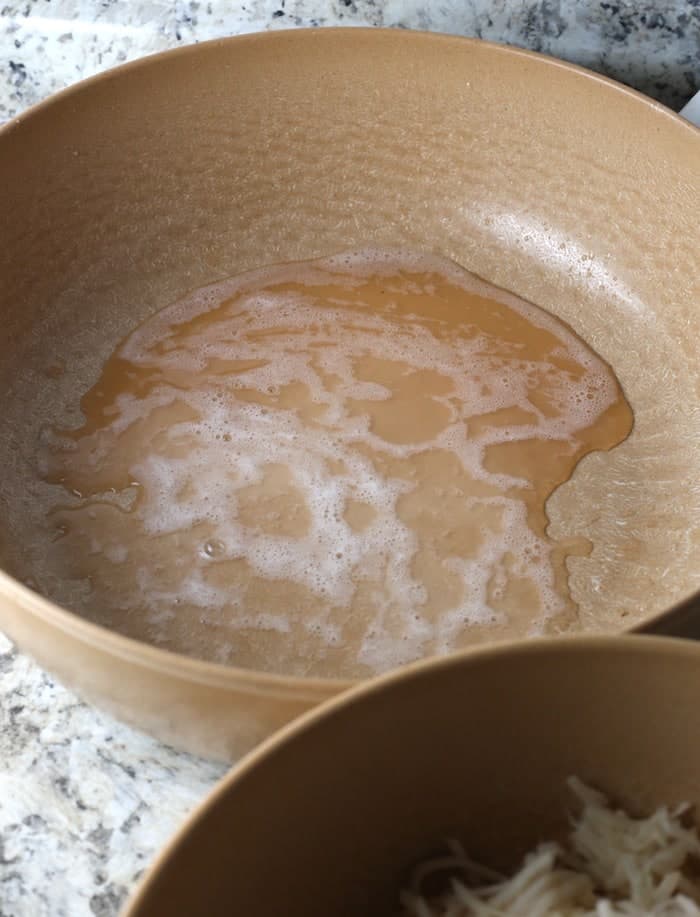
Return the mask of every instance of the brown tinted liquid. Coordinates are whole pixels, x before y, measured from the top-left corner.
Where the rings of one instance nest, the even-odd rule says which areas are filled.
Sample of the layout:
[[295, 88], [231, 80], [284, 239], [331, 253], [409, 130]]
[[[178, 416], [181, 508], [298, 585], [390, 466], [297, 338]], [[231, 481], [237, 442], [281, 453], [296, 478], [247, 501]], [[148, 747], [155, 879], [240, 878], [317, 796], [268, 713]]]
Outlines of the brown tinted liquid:
[[123, 341], [80, 404], [86, 421], [78, 430], [53, 430], [43, 445], [43, 475], [58, 486], [49, 517], [54, 536], [51, 564], [65, 581], [83, 586], [82, 613], [117, 630], [180, 652], [253, 668], [299, 674], [353, 676], [387, 669], [416, 658], [489, 640], [576, 629], [577, 609], [568, 592], [566, 557], [591, 550], [588, 542], [555, 544], [547, 536], [546, 500], [587, 452], [611, 449], [630, 433], [633, 415], [610, 368], [563, 323], [534, 306], [487, 285], [448, 261], [405, 253], [366, 252], [254, 272], [202, 290], [155, 315]]

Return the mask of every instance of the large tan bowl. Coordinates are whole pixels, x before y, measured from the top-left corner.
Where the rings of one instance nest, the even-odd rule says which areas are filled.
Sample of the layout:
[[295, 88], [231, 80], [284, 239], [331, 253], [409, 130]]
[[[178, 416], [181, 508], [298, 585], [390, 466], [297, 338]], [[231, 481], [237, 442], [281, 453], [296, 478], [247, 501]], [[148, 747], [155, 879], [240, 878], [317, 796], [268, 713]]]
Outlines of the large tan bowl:
[[148, 873], [127, 911], [128, 917], [170, 917], [174, 915], [284, 917], [384, 917], [396, 913], [397, 892], [411, 865], [438, 852], [445, 837], [458, 835], [476, 860], [503, 868], [514, 867], [525, 852], [541, 840], [555, 838], [565, 825], [567, 809], [566, 778], [574, 774], [602, 789], [633, 813], [646, 814], [664, 803], [700, 802], [700, 646], [685, 641], [648, 637], [566, 639], [500, 647], [419, 664], [347, 693], [282, 731], [245, 759], [196, 811]]
[[[195, 287], [261, 264], [325, 255], [352, 247], [404, 245], [450, 256], [478, 274], [559, 313], [611, 362], [631, 398], [646, 450], [635, 465], [621, 448], [605, 500], [631, 476], [656, 488], [641, 511], [633, 488], [614, 520], [627, 566], [617, 579], [620, 603], [600, 604], [600, 617], [584, 621], [584, 629], [620, 631], [686, 600], [700, 589], [700, 515], [694, 508], [700, 439], [691, 408], [700, 390], [698, 238], [700, 133], [672, 113], [623, 87], [550, 59], [483, 43], [426, 34], [352, 29], [248, 36], [179, 50], [131, 64], [61, 94], [0, 130], [0, 399], [0, 441], [17, 438], [13, 461], [21, 463], [40, 404], [16, 411], [29, 363], [57, 351], [68, 361], [87, 351], [102, 359], [137, 321]], [[301, 712], [348, 686], [341, 681], [315, 681], [242, 671], [181, 657], [108, 632], [58, 607], [0, 572], [0, 626], [18, 645], [87, 699], [170, 742], [217, 757], [237, 755]], [[8, 526], [7, 495], [0, 485], [0, 556], [9, 575], [25, 539]], [[584, 524], [594, 526], [594, 500], [584, 474], [567, 498]], [[579, 584], [592, 583], [580, 561]]]

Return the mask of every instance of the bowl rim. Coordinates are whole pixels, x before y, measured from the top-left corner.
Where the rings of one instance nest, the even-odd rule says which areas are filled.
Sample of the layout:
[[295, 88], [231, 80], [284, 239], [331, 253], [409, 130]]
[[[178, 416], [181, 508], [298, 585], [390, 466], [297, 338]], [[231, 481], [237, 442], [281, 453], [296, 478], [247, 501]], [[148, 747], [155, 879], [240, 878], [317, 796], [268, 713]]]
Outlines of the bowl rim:
[[[665, 118], [668, 128], [685, 131], [700, 141], [700, 129], [661, 103], [626, 85], [577, 65], [541, 53], [471, 37], [409, 29], [343, 26], [312, 28], [291, 28], [229, 36], [169, 49], [146, 55], [81, 80], [49, 96], [0, 126], [0, 145], [26, 122], [41, 118], [44, 112], [120, 77], [160, 66], [164, 60], [210, 54], [213, 49], [285, 43], [308, 47], [308, 43], [344, 43], [358, 41], [409, 47], [442, 44], [465, 49], [485, 49], [489, 54], [536, 65], [554, 72], [561, 70], [570, 72], [576, 79], [596, 87], [596, 91], [621, 95], [639, 106], [640, 115]], [[37, 593], [0, 568], [0, 599], [14, 601], [19, 607], [85, 645], [95, 647], [123, 660], [143, 666], [181, 681], [303, 701], [317, 701], [360, 683], [364, 680], [296, 676], [211, 662], [161, 648], [123, 635], [93, 622]], [[679, 613], [700, 599], [700, 590], [641, 623], [626, 633], [662, 623], [670, 613]]]
[[669, 659], [689, 659], [700, 666], [700, 642], [675, 637], [634, 634], [617, 635], [566, 636], [534, 638], [527, 641], [512, 641], [460, 651], [446, 656], [420, 660], [358, 684], [313, 708], [285, 725], [246, 754], [225, 773], [184, 819], [176, 831], [150, 862], [122, 906], [121, 917], [136, 917], [136, 909], [142, 905], [154, 882], [192, 830], [216, 808], [228, 792], [271, 755], [298, 740], [320, 723], [333, 718], [354, 705], [381, 695], [396, 685], [430, 679], [433, 673], [477, 667], [508, 658], [605, 654], [614, 657], [664, 656]]
[[90, 89], [94, 85], [112, 80], [124, 73], [129, 73], [159, 65], [163, 58], [185, 57], [202, 53], [206, 54], [215, 48], [233, 45], [286, 42], [345, 41], [353, 37], [378, 42], [433, 43], [458, 44], [466, 47], [487, 49], [489, 53], [502, 54], [509, 58], [527, 60], [552, 69], [569, 71], [607, 91], [614, 91], [668, 118], [691, 133], [700, 134], [700, 128], [663, 103], [622, 82], [585, 67], [542, 52], [485, 39], [451, 33], [394, 27], [345, 26], [291, 27], [229, 35], [181, 45], [145, 54], [78, 80], [60, 89], [23, 110], [0, 125], [0, 137], [47, 108]]

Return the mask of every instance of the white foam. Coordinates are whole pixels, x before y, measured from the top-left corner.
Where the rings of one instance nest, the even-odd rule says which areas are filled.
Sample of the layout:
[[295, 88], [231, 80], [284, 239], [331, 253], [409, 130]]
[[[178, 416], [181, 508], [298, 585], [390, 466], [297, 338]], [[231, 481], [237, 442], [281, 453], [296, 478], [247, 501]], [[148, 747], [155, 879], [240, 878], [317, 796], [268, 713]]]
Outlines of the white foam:
[[[493, 359], [485, 334], [452, 334], [448, 340], [423, 316], [350, 310], [342, 300], [314, 302], [314, 288], [332, 282], [353, 290], [368, 276], [385, 275], [390, 286], [398, 270], [437, 273], [466, 289], [493, 297], [495, 292], [445, 260], [398, 252], [360, 252], [336, 256], [304, 269], [294, 266], [266, 269], [207, 288], [163, 310], [134, 331], [116, 353], [153, 377], [153, 388], [142, 397], [121, 394], [105, 428], [80, 440], [80, 459], [87, 482], [119, 447], [120, 437], [153, 412], [179, 401], [187, 406], [194, 418], [154, 431], [128, 469], [141, 488], [133, 519], [154, 538], [203, 528], [206, 533], [194, 552], [177, 594], [162, 588], [157, 568], [141, 567], [139, 585], [153, 609], [153, 623], [168, 626], [162, 610], [178, 598], [203, 609], [232, 607], [231, 625], [289, 632], [290, 624], [278, 608], [257, 616], [246, 615], [234, 588], [216, 588], [205, 578], [208, 566], [240, 558], [260, 577], [297, 583], [322, 600], [321, 610], [311, 610], [304, 625], [332, 646], [342, 640], [342, 630], [330, 621], [332, 609], [350, 609], [360, 581], [377, 583], [374, 617], [367, 622], [359, 660], [379, 671], [418, 656], [427, 640], [447, 652], [464, 625], [494, 621], [500, 616], [488, 603], [488, 587], [507, 552], [516, 571], [537, 583], [544, 621], [562, 608], [547, 560], [552, 547], [528, 528], [524, 504], [505, 492], [528, 482], [510, 475], [490, 473], [484, 466], [485, 449], [494, 444], [535, 438], [571, 441], [614, 401], [617, 393], [607, 369], [561, 321], [500, 291], [500, 301], [558, 339], [560, 347], [549, 355], [576, 361], [582, 370], [579, 378], [552, 365], [549, 398], [562, 414], [549, 418], [528, 400], [530, 389], [543, 372], [542, 364], [518, 360], [516, 348], [509, 360]], [[419, 545], [416, 533], [397, 516], [397, 499], [413, 490], [411, 480], [385, 477], [358, 447], [403, 460], [430, 449], [451, 451], [471, 477], [499, 490], [501, 496], [477, 499], [475, 503], [496, 502], [503, 510], [503, 532], [488, 533], [476, 558], [449, 557], [444, 564], [464, 582], [463, 600], [432, 622], [420, 614], [428, 593], [414, 577], [413, 564]], [[448, 410], [448, 423], [429, 443], [389, 443], [371, 429], [369, 415], [350, 411], [357, 400], [385, 402], [392, 392], [380, 383], [357, 379], [357, 358], [371, 356], [439, 374], [450, 382], [451, 390], [431, 396], [435, 405]], [[260, 484], [273, 465], [287, 469], [309, 523], [302, 536], [270, 533], [269, 526], [243, 524], [240, 505], [247, 488]], [[471, 434], [468, 418], [515, 406], [532, 414], [534, 422]], [[76, 441], [48, 432], [43, 438], [42, 468], [54, 464], [59, 453], [68, 464], [76, 454]], [[275, 402], [288, 385], [304, 386], [315, 415], [311, 421]], [[343, 516], [350, 499], [366, 502], [375, 513], [362, 532], [354, 532]], [[251, 367], [220, 375], [214, 361], [250, 361]], [[127, 562], [128, 548], [112, 542], [105, 552], [112, 562]], [[303, 275], [306, 293], [273, 290]], [[386, 622], [399, 614], [403, 623], [401, 640]], [[243, 400], [248, 389], [269, 400], [268, 405]], [[330, 473], [332, 463], [344, 463], [344, 473]], [[188, 445], [182, 456], [171, 447], [178, 443]]]

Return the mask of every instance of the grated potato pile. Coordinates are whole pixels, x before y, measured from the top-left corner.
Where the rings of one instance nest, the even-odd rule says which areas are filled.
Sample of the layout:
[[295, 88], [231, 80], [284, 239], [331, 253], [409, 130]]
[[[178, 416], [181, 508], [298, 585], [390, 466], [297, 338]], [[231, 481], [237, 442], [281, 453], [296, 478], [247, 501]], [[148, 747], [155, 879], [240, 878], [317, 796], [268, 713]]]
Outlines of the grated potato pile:
[[[544, 842], [526, 856], [520, 869], [509, 878], [473, 862], [458, 841], [449, 841], [449, 855], [420, 864], [414, 875], [411, 887], [401, 892], [401, 917], [700, 917], [700, 875], [691, 876], [689, 860], [700, 856], [700, 840], [696, 829], [683, 826], [682, 819], [688, 805], [671, 810], [663, 806], [648, 818], [638, 819], [610, 807], [607, 797], [573, 777], [567, 782], [581, 805], [581, 814], [574, 820], [565, 846]], [[420, 893], [427, 878], [437, 873], [450, 876], [446, 890], [439, 898], [429, 898]]]

